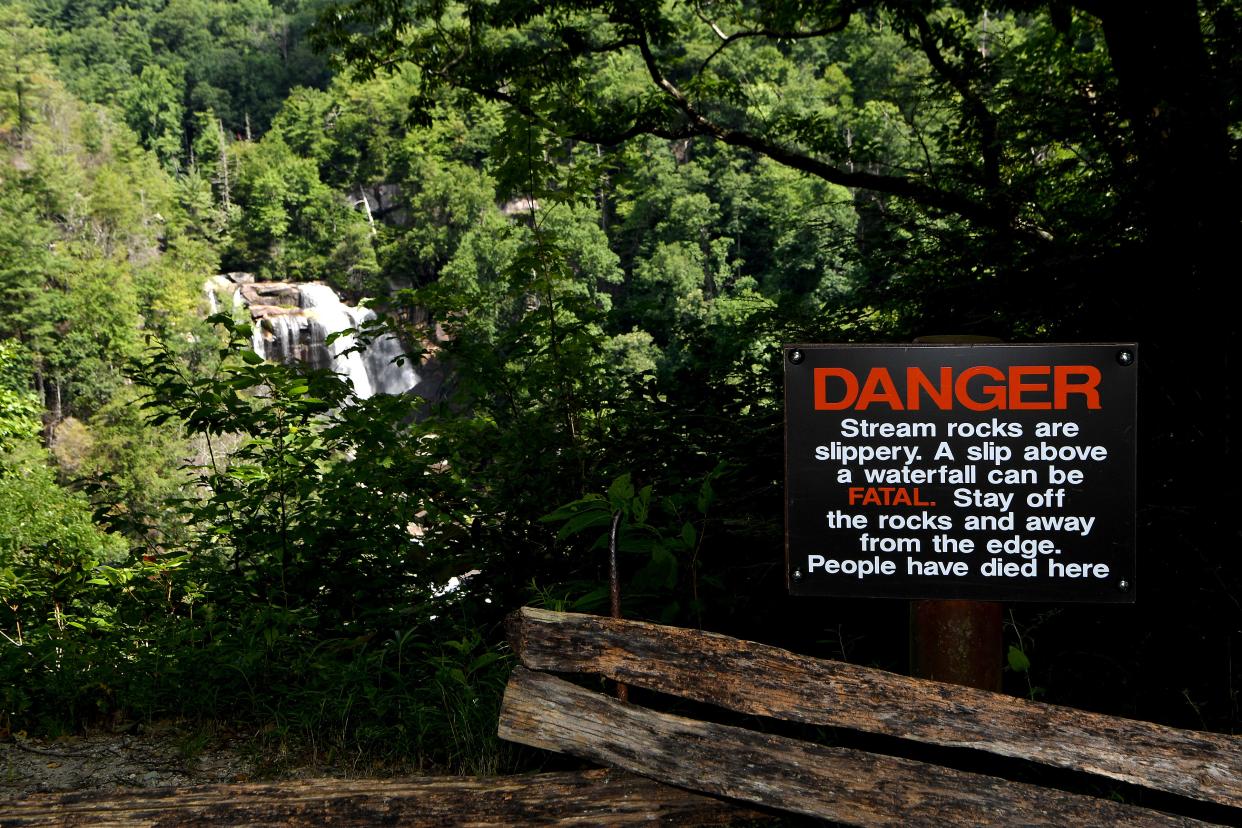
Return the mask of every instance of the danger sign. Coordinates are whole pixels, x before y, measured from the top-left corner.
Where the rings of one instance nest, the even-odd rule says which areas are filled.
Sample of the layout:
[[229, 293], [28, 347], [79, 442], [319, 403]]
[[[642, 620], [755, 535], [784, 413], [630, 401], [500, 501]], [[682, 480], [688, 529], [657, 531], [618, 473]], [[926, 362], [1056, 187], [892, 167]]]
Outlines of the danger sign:
[[1127, 602], [1135, 601], [1134, 538], [1136, 375], [1137, 348], [1133, 343], [1047, 345], [791, 345], [785, 347], [787, 575], [792, 594], [996, 600]]

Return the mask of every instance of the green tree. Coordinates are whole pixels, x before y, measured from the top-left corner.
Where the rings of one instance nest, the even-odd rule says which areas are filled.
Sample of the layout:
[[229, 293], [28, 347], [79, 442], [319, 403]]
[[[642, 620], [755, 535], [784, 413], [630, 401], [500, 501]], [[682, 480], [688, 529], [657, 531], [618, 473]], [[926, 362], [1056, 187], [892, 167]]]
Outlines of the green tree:
[[32, 315], [45, 279], [54, 269], [54, 258], [50, 248], [55, 235], [52, 226], [40, 219], [33, 199], [15, 187], [3, 186], [0, 202], [0, 307], [0, 329], [6, 337], [20, 337], [32, 321]]
[[[98, 605], [103, 596], [95, 583], [99, 567], [121, 563], [127, 554], [126, 544], [94, 524], [87, 499], [58, 485], [39, 445], [41, 402], [30, 390], [33, 363], [29, 354], [14, 340], [0, 340], [0, 674], [4, 688], [0, 693], [0, 719], [8, 723], [14, 716], [51, 714], [66, 698], [64, 685], [89, 678], [89, 654], [79, 648], [84, 639], [108, 625], [113, 610]], [[42, 693], [59, 683], [57, 691], [42, 699]]]
[[[688, 142], [700, 137], [752, 152], [819, 179], [873, 195], [858, 197], [891, 254], [875, 255], [872, 268], [892, 279], [925, 253], [957, 248], [984, 267], [987, 278], [945, 275], [963, 262], [920, 277], [937, 282], [924, 325], [951, 299], [967, 319], [997, 305], [1006, 309], [1008, 323], [1024, 331], [1023, 310], [1034, 320], [1065, 315], [1063, 293], [1043, 290], [1033, 305], [1005, 274], [1030, 273], [1046, 280], [1051, 266], [1068, 258], [1114, 259], [1120, 243], [1127, 265], [1157, 253], [1163, 269], [1190, 266], [1206, 277], [1225, 262], [1220, 242], [1237, 223], [1237, 213], [1220, 189], [1237, 174], [1230, 156], [1223, 73], [1233, 35], [1231, 4], [1181, 2], [1133, 14], [1124, 3], [1020, 4], [985, 10], [974, 5], [891, 2], [826, 4], [811, 10], [797, 4], [664, 4], [531, 2], [434, 7], [394, 10], [362, 0], [323, 36], [366, 71], [403, 58], [418, 66], [425, 83], [445, 83], [506, 105], [575, 139], [612, 145], [644, 134]], [[1083, 274], [1073, 281], [1099, 309], [1117, 285]], [[1062, 210], [1066, 198], [1089, 210], [1094, 228], [1082, 232], [1083, 209]], [[1200, 176], [1184, 168], [1187, 162], [1223, 171], [1221, 176]], [[1125, 310], [1135, 323], [1151, 324], [1138, 303]], [[379, 26], [346, 29], [365, 15]], [[1121, 197], [1100, 201], [1102, 189]]]
[[[364, 280], [375, 271], [374, 250], [368, 251], [370, 228], [364, 215], [354, 210], [344, 196], [322, 183], [314, 160], [296, 155], [277, 130], [258, 143], [237, 149], [237, 174], [232, 196], [237, 208], [234, 212], [233, 245], [225, 253], [225, 266], [231, 269], [256, 271], [265, 277], [298, 281], [324, 280], [342, 289], [351, 288], [351, 281]], [[338, 272], [333, 265], [346, 268]]]
[[46, 48], [46, 32], [34, 26], [25, 11], [19, 6], [6, 5], [0, 12], [0, 135], [11, 136], [20, 146], [26, 143], [29, 130], [37, 117], [38, 110], [45, 93], [45, 79], [50, 68]]
[[38, 399], [29, 389], [33, 366], [29, 356], [17, 341], [3, 338], [0, 342], [0, 452], [7, 453], [19, 442], [32, 440], [39, 432], [41, 407]]
[[[194, 137], [193, 112], [215, 110], [229, 134], [256, 138], [263, 133], [288, 92], [297, 85], [322, 86], [328, 79], [323, 59], [312, 52], [304, 34], [318, 13], [319, 0], [275, 4], [266, 0], [176, 0], [166, 3], [130, 2], [72, 3], [61, 0], [46, 0], [32, 5], [32, 14], [51, 33], [50, 48], [71, 91], [88, 101], [116, 106], [137, 95], [147, 98], [142, 108], [157, 104], [156, 112], [166, 113], [164, 97], [151, 98], [141, 75], [152, 66], [174, 82], [173, 98], [183, 113], [175, 132]], [[188, 145], [173, 149], [181, 163], [186, 164]]]
[[135, 369], [134, 378], [149, 394], [142, 407], [154, 416], [154, 426], [177, 421], [204, 443], [203, 463], [193, 469], [202, 495], [179, 503], [188, 536], [168, 539], [157, 560], [178, 566], [168, 590], [195, 611], [172, 624], [178, 647], [168, 653], [160, 669], [182, 684], [213, 688], [202, 709], [304, 722], [319, 743], [363, 745], [378, 755], [419, 759], [461, 769], [494, 769], [499, 755], [492, 726], [503, 673], [499, 657], [472, 628], [486, 595], [444, 589], [451, 575], [464, 573], [470, 562], [440, 535], [455, 536], [463, 519], [459, 476], [445, 466], [434, 436], [413, 422], [414, 398], [380, 395], [364, 401], [350, 400], [348, 383], [331, 373], [265, 362], [251, 350], [250, 329], [224, 314], [212, 318], [229, 337], [214, 372], [194, 372], [166, 346], [157, 345]]
[[156, 65], [149, 65], [144, 67], [135, 85], [128, 90], [123, 101], [125, 115], [128, 122], [138, 135], [144, 146], [154, 152], [167, 165], [174, 166], [182, 153], [182, 121], [184, 116], [177, 90], [180, 83], [169, 71]]

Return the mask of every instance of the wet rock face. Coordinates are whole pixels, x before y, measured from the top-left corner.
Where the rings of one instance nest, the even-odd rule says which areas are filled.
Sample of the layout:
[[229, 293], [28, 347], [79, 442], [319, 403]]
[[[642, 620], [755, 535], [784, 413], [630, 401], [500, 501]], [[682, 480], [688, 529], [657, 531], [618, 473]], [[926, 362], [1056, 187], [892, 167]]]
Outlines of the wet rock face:
[[[301, 362], [314, 369], [336, 369], [335, 356], [326, 342], [327, 335], [332, 333], [297, 309], [289, 310], [260, 305], [251, 307], [256, 334], [255, 340], [255, 350], [267, 360], [283, 363]], [[355, 382], [355, 394], [360, 390]]]
[[290, 283], [253, 283], [240, 285], [239, 290], [246, 303], [253, 308], [271, 306], [300, 309], [302, 300], [300, 286]]

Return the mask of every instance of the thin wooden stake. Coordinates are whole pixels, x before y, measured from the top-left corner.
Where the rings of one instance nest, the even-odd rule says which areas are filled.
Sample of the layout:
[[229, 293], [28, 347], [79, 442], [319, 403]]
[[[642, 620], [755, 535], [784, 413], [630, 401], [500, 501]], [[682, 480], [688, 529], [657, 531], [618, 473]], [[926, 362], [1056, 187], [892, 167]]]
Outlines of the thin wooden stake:
[[[621, 608], [619, 572], [617, 543], [619, 524], [622, 514], [620, 510], [613, 513], [610, 530], [609, 551], [609, 573], [611, 616], [615, 619], [622, 619]], [[625, 683], [617, 682], [614, 695], [621, 701], [628, 701], [628, 687]]]

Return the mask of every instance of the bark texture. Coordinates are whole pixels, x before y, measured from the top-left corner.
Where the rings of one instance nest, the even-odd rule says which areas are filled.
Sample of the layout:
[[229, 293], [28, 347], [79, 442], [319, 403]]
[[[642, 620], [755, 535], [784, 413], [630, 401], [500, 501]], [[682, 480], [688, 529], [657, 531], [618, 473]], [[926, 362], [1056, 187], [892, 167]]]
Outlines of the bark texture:
[[21, 801], [0, 803], [0, 827], [13, 828], [39, 826], [89, 826], [96, 828], [119, 826], [368, 826], [395, 825], [423, 827], [538, 825], [542, 826], [723, 825], [739, 818], [757, 819], [764, 815], [615, 770], [588, 771], [487, 778], [433, 777], [352, 780], [328, 779], [119, 791], [93, 791], [32, 797]]
[[1179, 795], [1235, 807], [1242, 806], [1242, 738], [1186, 730], [1029, 701], [976, 689], [902, 676], [880, 670], [802, 656], [786, 650], [711, 633], [639, 622], [524, 608], [510, 617], [510, 639], [523, 664], [534, 670], [597, 673], [617, 681], [751, 714], [810, 724], [841, 727], [939, 745], [970, 748], [1084, 772]]
[[1125, 826], [1188, 826], [1206, 823], [1105, 800], [851, 749], [830, 747], [659, 713], [612, 699], [550, 675], [516, 667], [506, 690], [499, 731], [502, 738], [549, 750], [565, 752], [703, 792], [853, 825], [932, 826], [1041, 826], [1094, 825]]

